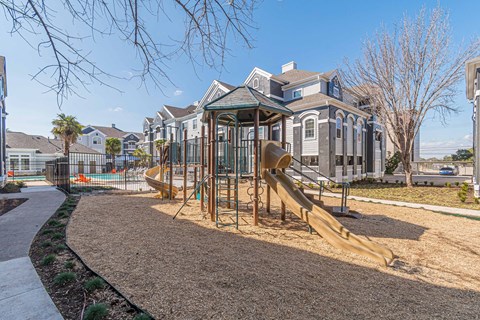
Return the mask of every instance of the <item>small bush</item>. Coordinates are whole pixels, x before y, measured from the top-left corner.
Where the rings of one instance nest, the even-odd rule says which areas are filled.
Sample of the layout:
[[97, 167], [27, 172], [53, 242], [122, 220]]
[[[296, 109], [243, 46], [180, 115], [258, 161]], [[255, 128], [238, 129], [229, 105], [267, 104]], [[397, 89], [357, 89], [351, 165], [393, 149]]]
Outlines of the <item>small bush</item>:
[[105, 287], [105, 282], [102, 278], [98, 277], [96, 277], [94, 278], [89, 280], [84, 284], [84, 288], [89, 292], [92, 292], [96, 290], [101, 289]]
[[403, 185], [404, 183], [404, 181], [400, 181], [400, 184]]
[[445, 187], [450, 188], [451, 188], [451, 183], [450, 182], [446, 182], [445, 185]]
[[395, 183], [398, 184], [399, 182], [399, 180], [395, 180]]
[[463, 194], [459, 196], [461, 202], [464, 203], [465, 202], [467, 197], [465, 197], [467, 196]]
[[41, 260], [41, 264], [44, 266], [50, 265], [51, 264], [56, 260], [56, 256], [54, 254], [50, 254], [46, 256]]
[[63, 234], [61, 233], [54, 233], [51, 238], [53, 240], [58, 240], [63, 238]]
[[67, 210], [60, 210], [58, 213], [58, 217], [60, 218], [64, 218], [68, 216], [69, 214]]
[[388, 184], [390, 182], [387, 180], [385, 180], [385, 184]]
[[416, 181], [415, 180], [414, 185], [418, 186], [418, 183], [420, 182]]
[[133, 320], [151, 320], [151, 316], [150, 318], [148, 315], [141, 313], [143, 314], [140, 314], [134, 317]]
[[434, 186], [434, 182], [430, 182], [430, 186]]
[[20, 188], [24, 188], [26, 187], [26, 183], [23, 181], [15, 181], [15, 184]]
[[46, 235], [54, 233], [53, 232], [53, 230], [49, 229], [45, 229], [47, 230], [42, 231], [42, 235]]
[[428, 185], [428, 181], [424, 181], [424, 184], [425, 186]]
[[72, 261], [67, 261], [64, 263], [64, 267], [67, 269], [73, 269], [75, 267], [75, 263]]
[[72, 272], [62, 272], [55, 276], [53, 281], [56, 285], [60, 285], [62, 286], [68, 283], [75, 281], [76, 277], [76, 274]]
[[52, 242], [50, 241], [45, 241], [41, 243], [41, 246], [44, 248], [52, 246]]
[[63, 244], [58, 244], [59, 245], [55, 246], [55, 249], [54, 249], [56, 253], [63, 251], [67, 249], [67, 247]]
[[314, 185], [311, 181], [308, 185], [310, 189], [313, 189], [314, 187]]
[[479, 198], [475, 198], [474, 200], [475, 204], [480, 204], [480, 199]]
[[90, 305], [86, 310], [84, 314], [83, 320], [100, 320], [104, 318], [108, 315], [108, 309], [106, 305], [102, 303], [95, 303], [97, 304]]
[[20, 192], [20, 189], [18, 185], [12, 182], [7, 182], [4, 187], [0, 189], [0, 193], [16, 193]]
[[49, 226], [55, 227], [59, 225], [61, 223], [56, 220], [50, 220], [48, 223]]
[[383, 181], [383, 179], [381, 178], [379, 180], [381, 184]]
[[458, 187], [460, 183], [457, 181], [455, 182], [455, 186], [457, 186]]

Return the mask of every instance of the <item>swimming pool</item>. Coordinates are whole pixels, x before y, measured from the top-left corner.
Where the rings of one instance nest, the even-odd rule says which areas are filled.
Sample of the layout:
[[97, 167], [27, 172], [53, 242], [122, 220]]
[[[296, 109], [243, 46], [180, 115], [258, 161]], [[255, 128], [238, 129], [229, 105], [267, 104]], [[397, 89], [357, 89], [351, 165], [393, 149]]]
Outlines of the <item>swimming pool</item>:
[[8, 180], [15, 181], [41, 181], [45, 180], [45, 176], [16, 176], [14, 177], [8, 177]]
[[[103, 174], [98, 173], [100, 174], [84, 174], [85, 177], [93, 179], [91, 180], [93, 181], [97, 180], [106, 181], [123, 181], [125, 178], [126, 177], [122, 174], [121, 174], [101, 173]], [[76, 177], [72, 175], [73, 176], [70, 176], [71, 179], [75, 179]]]

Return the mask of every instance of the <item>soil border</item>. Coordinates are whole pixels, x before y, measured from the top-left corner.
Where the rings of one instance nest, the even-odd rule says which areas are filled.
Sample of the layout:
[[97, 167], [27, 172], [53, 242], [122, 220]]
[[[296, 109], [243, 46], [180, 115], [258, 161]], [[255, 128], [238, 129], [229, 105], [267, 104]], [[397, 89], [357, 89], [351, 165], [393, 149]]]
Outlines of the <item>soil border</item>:
[[[107, 304], [111, 313], [103, 319], [154, 319], [152, 315], [129, 300], [114, 286], [101, 275], [89, 267], [84, 261], [68, 244], [66, 229], [70, 223], [70, 219], [80, 200], [81, 196], [67, 194], [67, 198], [51, 217], [42, 226], [32, 242], [29, 252], [29, 256], [44, 286], [60, 312], [65, 319], [81, 319], [86, 309], [91, 305], [101, 303]], [[54, 283], [54, 278], [60, 272], [74, 271], [77, 277], [73, 282], [60, 286]], [[104, 281], [104, 288], [89, 292], [84, 289], [84, 282], [97, 277]], [[42, 264], [42, 259], [51, 254], [55, 254], [57, 259], [52, 263], [46, 265]], [[73, 262], [74, 267], [70, 270], [63, 266], [66, 261]], [[53, 234], [63, 234], [60, 239], [53, 238]], [[61, 220], [60, 225], [52, 222]], [[66, 219], [66, 224], [61, 221]], [[51, 245], [45, 246], [46, 242]]]

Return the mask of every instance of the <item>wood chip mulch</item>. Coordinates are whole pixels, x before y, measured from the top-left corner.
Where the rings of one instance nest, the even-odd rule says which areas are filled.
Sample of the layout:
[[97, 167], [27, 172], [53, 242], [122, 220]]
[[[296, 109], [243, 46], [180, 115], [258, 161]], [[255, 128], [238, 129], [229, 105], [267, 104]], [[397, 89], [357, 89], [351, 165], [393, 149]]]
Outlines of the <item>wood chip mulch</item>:
[[[70, 244], [93, 269], [101, 274], [135, 303], [159, 319], [411, 319], [478, 319], [480, 312], [480, 221], [444, 215], [423, 210], [350, 201], [351, 209], [364, 214], [361, 220], [339, 218], [342, 223], [353, 232], [390, 248], [399, 257], [390, 268], [379, 267], [367, 259], [332, 247], [317, 235], [308, 233], [307, 225], [289, 213], [284, 223], [279, 220], [280, 201], [272, 191], [272, 214], [262, 213], [259, 227], [253, 227], [250, 211], [246, 210], [241, 214], [239, 231], [229, 227], [219, 228], [200, 212], [198, 200], [191, 200], [176, 220], [171, 218], [182, 204], [182, 200], [164, 201], [154, 198], [154, 194], [132, 195], [103, 195], [82, 197], [67, 230]], [[239, 193], [242, 209], [249, 200], [247, 186], [241, 186]], [[339, 200], [326, 198], [325, 205], [338, 205]]]
[[[76, 206], [78, 197], [69, 197], [59, 209], [45, 224], [36, 236], [32, 244], [29, 255], [47, 291], [65, 320], [83, 319], [82, 315], [91, 304], [102, 303], [108, 307], [108, 315], [100, 319], [109, 320], [130, 320], [140, 313], [132, 305], [105, 283], [103, 287], [93, 291], [88, 291], [84, 288], [86, 282], [97, 277], [93, 272], [89, 271], [81, 261], [65, 245], [65, 231], [67, 222]], [[61, 273], [70, 272], [75, 273], [75, 279], [71, 282], [61, 285], [55, 283], [55, 277]], [[55, 257], [54, 261], [48, 264], [44, 264], [44, 258], [50, 255]], [[72, 263], [67, 267], [66, 262]]]

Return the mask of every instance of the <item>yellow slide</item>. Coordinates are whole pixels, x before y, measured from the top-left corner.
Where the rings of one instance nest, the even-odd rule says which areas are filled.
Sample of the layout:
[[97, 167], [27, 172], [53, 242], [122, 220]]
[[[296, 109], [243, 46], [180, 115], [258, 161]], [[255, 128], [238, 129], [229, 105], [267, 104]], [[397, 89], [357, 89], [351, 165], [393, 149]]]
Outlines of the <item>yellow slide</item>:
[[270, 173], [267, 169], [287, 168], [291, 161], [291, 155], [273, 143], [266, 143], [265, 147], [262, 146], [262, 169], [263, 177], [268, 185], [275, 191], [280, 198], [293, 213], [306, 222], [321, 236], [329, 243], [333, 246], [365, 256], [385, 266], [391, 263], [394, 258], [393, 252], [387, 248], [383, 247], [368, 240], [357, 236], [348, 231], [347, 229], [324, 209], [312, 203], [297, 187], [288, 177], [279, 170], [274, 174]]
[[[162, 181], [164, 176], [160, 174], [160, 165], [147, 170], [144, 174], [144, 177], [148, 185], [158, 191], [159, 191], [162, 196], [169, 199], [169, 193], [170, 191], [169, 184]], [[175, 198], [178, 192], [178, 188], [172, 185], [172, 198]], [[163, 173], [169, 171], [168, 167], [164, 167]]]

